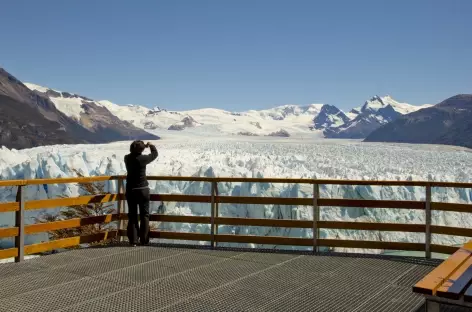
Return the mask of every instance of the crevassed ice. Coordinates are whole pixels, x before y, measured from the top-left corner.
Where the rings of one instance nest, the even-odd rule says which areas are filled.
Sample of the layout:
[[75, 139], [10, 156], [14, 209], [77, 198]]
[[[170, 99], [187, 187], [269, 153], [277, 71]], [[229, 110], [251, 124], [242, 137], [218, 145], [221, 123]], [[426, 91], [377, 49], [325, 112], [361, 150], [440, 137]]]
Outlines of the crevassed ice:
[[[198, 141], [191, 138], [158, 142], [159, 159], [148, 167], [148, 175], [218, 176], [317, 178], [383, 180], [427, 180], [471, 182], [472, 154], [466, 149], [438, 146], [382, 144], [335, 140], [312, 141], [300, 140], [281, 140], [276, 144], [260, 138], [231, 139], [209, 140], [199, 137]], [[0, 179], [25, 179], [67, 177], [74, 175], [73, 170], [77, 170], [86, 176], [126, 174], [122, 158], [128, 151], [129, 141], [102, 145], [70, 145], [41, 147], [18, 151], [4, 148], [0, 150]], [[356, 186], [323, 185], [320, 189], [322, 198], [386, 199], [399, 200], [423, 200], [425, 195], [424, 189], [420, 187]], [[343, 220], [369, 222], [424, 223], [424, 212], [400, 209], [383, 209], [322, 207], [321, 220]], [[313, 216], [312, 207], [268, 205], [242, 205], [224, 204], [219, 207], [220, 216], [311, 220]], [[248, 183], [219, 183], [219, 193], [223, 195], [250, 196], [312, 197], [312, 186], [297, 184]], [[424, 233], [408, 233], [322, 229], [320, 238], [329, 238], [420, 242], [424, 242]], [[219, 233], [271, 236], [312, 237], [312, 229], [300, 229], [234, 226], [219, 226]], [[156, 193], [210, 194], [210, 183], [151, 181], [151, 190]], [[153, 213], [159, 212], [181, 215], [210, 215], [210, 205], [195, 203], [165, 203], [153, 202], [151, 208]], [[76, 184], [65, 185], [28, 186], [26, 198], [30, 200], [80, 195]], [[433, 224], [463, 227], [470, 227], [472, 223], [471, 214], [433, 211]], [[433, 190], [433, 200], [446, 202], [471, 203], [472, 190], [438, 188]], [[163, 229], [187, 232], [210, 233], [209, 225], [167, 223], [158, 225]], [[432, 242], [450, 245], [463, 243], [466, 238], [434, 234]], [[0, 188], [0, 201], [14, 201], [16, 192], [14, 187]], [[1, 213], [0, 226], [11, 226], [14, 221], [14, 213]], [[48, 239], [46, 235], [27, 236], [27, 244]], [[105, 182], [106, 191], [116, 192], [116, 181]], [[33, 223], [32, 219], [40, 211], [27, 211], [27, 223]], [[2, 240], [0, 244], [4, 247], [12, 244], [13, 240]], [[249, 247], [275, 247], [250, 245]]]

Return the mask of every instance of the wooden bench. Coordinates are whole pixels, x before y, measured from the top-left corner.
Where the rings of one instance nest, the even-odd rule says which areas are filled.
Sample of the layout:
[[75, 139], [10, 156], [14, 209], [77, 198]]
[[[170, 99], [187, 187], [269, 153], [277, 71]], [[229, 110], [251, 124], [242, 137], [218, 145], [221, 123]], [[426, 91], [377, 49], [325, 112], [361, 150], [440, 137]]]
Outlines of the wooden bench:
[[431, 312], [440, 312], [440, 303], [459, 306], [472, 308], [472, 241], [470, 241], [463, 246], [433, 270], [420, 281], [413, 286], [413, 292], [423, 294], [426, 300], [425, 306], [425, 310]]

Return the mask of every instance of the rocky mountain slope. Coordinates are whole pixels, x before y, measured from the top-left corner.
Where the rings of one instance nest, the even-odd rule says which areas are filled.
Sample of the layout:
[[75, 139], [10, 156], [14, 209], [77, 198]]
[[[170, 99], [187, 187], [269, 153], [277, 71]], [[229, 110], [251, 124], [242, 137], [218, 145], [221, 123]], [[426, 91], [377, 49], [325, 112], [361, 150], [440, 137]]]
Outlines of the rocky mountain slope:
[[[79, 97], [66, 93], [61, 94], [53, 90], [32, 90], [15, 77], [0, 67], [0, 146], [20, 149], [44, 145], [57, 144], [100, 143], [107, 143], [112, 141], [125, 140], [133, 138], [158, 139], [157, 137], [122, 121], [105, 109], [93, 105], [90, 100], [84, 97]], [[77, 106], [83, 110], [83, 119], [72, 118], [61, 109], [62, 107], [51, 100], [59, 97], [83, 102]]]
[[95, 137], [90, 131], [84, 128], [58, 110], [52, 102], [47, 98], [27, 88], [23, 83], [0, 67], [0, 146], [4, 146], [16, 149], [52, 144], [93, 143], [99, 143], [99, 138]]
[[394, 121], [383, 126], [370, 134], [365, 140], [367, 142], [389, 142], [412, 143], [439, 144], [454, 145], [472, 148], [472, 94], [461, 94], [449, 98], [438, 104], [432, 107], [426, 108], [398, 118]]
[[145, 140], [155, 140], [160, 138], [133, 125], [126, 120], [122, 120], [113, 114], [103, 105], [89, 98], [80, 95], [64, 92], [54, 90], [29, 83], [24, 83], [28, 88], [44, 96], [49, 98], [60, 111], [99, 137], [105, 142], [124, 140], [134, 140], [138, 139]]

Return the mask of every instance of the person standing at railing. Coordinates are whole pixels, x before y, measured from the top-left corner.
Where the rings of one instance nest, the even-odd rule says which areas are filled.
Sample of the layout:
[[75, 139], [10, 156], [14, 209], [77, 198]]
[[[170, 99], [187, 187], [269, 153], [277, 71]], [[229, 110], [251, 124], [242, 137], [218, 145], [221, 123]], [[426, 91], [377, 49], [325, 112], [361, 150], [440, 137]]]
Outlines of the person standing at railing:
[[[150, 193], [149, 184], [146, 177], [146, 166], [158, 157], [158, 152], [155, 146], [149, 142], [145, 145], [143, 141], [134, 141], [130, 146], [130, 154], [125, 155], [124, 160], [127, 172], [126, 183], [126, 197], [128, 205], [128, 219], [127, 234], [130, 245], [135, 246], [138, 242], [138, 234], [140, 239], [140, 243], [144, 245], [149, 244], [149, 217]], [[142, 154], [144, 150], [149, 147], [151, 152], [148, 156]], [[138, 205], [139, 207], [141, 225], [138, 223]]]

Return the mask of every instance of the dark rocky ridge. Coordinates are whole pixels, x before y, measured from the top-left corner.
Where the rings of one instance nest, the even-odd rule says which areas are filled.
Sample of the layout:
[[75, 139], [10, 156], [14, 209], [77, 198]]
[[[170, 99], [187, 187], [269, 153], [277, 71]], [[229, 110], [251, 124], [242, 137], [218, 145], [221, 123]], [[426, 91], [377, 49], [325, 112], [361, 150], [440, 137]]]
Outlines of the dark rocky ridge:
[[449, 98], [434, 106], [427, 108], [399, 117], [394, 121], [383, 126], [370, 134], [364, 141], [367, 142], [386, 142], [453, 145], [472, 148], [472, 94], [461, 94]]
[[[44, 145], [63, 144], [98, 143], [106, 143], [114, 141], [139, 138], [153, 140], [159, 138], [122, 121], [110, 113], [105, 119], [101, 111], [88, 102], [85, 105], [85, 117], [89, 122], [87, 127], [69, 117], [57, 109], [46, 93], [29, 90], [22, 82], [2, 68], [0, 68], [0, 146], [20, 149]], [[50, 96], [59, 94], [54, 91], [48, 95]], [[80, 97], [85, 100], [85, 97]]]

